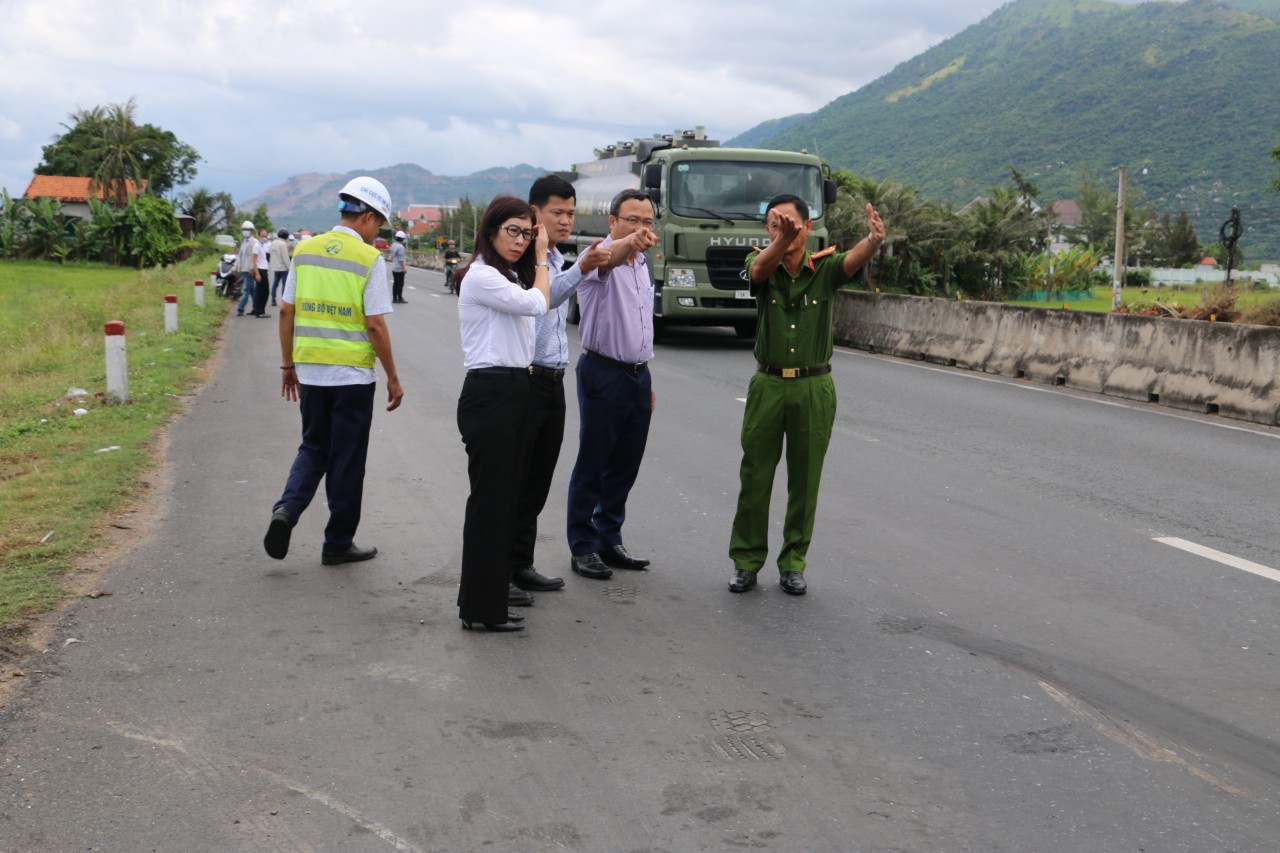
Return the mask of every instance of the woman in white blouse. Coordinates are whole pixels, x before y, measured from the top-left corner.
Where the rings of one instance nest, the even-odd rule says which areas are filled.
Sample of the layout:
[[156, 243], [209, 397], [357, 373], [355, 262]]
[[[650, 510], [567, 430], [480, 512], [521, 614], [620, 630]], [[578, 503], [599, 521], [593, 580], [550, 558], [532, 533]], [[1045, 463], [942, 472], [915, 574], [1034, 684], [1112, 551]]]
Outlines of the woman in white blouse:
[[466, 449], [471, 492], [466, 504], [458, 611], [465, 629], [479, 624], [491, 631], [522, 631], [521, 618], [507, 610], [511, 566], [510, 547], [516, 499], [522, 492], [528, 452], [522, 429], [531, 391], [529, 367], [534, 353], [535, 317], [547, 313], [550, 296], [546, 230], [534, 224], [534, 213], [525, 201], [506, 195], [495, 197], [487, 207], [470, 261], [455, 276], [460, 283], [459, 316], [466, 375], [458, 404], [457, 423]]

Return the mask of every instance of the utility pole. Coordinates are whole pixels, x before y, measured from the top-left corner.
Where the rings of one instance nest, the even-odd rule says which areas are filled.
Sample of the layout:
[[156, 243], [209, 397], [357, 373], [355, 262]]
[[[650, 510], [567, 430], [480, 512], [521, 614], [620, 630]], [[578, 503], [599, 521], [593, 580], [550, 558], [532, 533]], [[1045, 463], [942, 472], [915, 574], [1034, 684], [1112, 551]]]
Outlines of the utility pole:
[[1122, 291], [1125, 268], [1125, 225], [1124, 218], [1127, 168], [1124, 164], [1119, 169], [1119, 178], [1117, 194], [1115, 247], [1113, 267], [1114, 271], [1113, 282], [1113, 294], [1112, 311], [1118, 310], [1122, 303]]

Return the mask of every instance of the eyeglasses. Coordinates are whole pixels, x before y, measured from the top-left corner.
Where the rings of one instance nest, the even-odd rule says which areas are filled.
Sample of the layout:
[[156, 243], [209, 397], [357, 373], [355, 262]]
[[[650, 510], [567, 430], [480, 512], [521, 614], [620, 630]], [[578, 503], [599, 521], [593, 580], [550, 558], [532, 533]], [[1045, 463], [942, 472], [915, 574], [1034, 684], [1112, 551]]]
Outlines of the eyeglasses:
[[630, 216], [628, 217], [616, 217], [621, 221], [633, 226], [637, 225], [641, 225], [646, 228], [652, 228], [655, 224], [655, 219], [646, 219], [636, 216]]
[[513, 239], [521, 238], [522, 237], [526, 240], [531, 240], [533, 236], [533, 230], [513, 225], [504, 225], [500, 229]]

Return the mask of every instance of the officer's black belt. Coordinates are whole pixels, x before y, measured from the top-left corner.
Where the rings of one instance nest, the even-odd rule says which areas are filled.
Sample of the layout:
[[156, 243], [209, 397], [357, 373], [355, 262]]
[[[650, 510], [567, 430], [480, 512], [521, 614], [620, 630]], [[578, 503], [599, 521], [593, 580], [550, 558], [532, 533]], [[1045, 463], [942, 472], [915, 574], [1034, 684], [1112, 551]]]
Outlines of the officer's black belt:
[[535, 364], [529, 366], [529, 372], [531, 375], [538, 376], [558, 381], [562, 380], [565, 374], [565, 370], [545, 367]]
[[830, 363], [811, 367], [797, 367], [783, 368], [773, 367], [757, 362], [757, 371], [772, 376], [790, 379], [822, 375], [831, 373], [832, 367]]
[[647, 370], [647, 362], [640, 362], [636, 363], [620, 361], [590, 350], [583, 351], [588, 358], [606, 363], [633, 374], [639, 374]]
[[513, 376], [527, 376], [532, 372], [530, 367], [519, 367], [493, 366], [491, 367], [477, 368], [468, 370], [468, 374], [504, 375]]

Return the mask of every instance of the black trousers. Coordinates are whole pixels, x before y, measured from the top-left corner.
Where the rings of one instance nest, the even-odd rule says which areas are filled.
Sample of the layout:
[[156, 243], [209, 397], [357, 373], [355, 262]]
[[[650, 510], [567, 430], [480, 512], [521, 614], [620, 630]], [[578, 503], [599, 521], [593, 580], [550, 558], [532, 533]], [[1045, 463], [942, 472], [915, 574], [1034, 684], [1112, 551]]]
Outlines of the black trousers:
[[392, 271], [392, 283], [393, 281], [392, 291], [393, 301], [398, 302], [402, 299], [402, 295], [405, 281], [405, 271], [398, 272]]
[[470, 491], [465, 510], [460, 588], [458, 602], [460, 619], [473, 622], [506, 623], [508, 589], [511, 575], [510, 556], [517, 501], [523, 490], [528, 461], [527, 442], [521, 437], [531, 396], [530, 377], [526, 369], [502, 369], [491, 372], [468, 371], [458, 403], [457, 424], [467, 453]]
[[253, 297], [253, 309], [252, 313], [256, 315], [264, 314], [270, 288], [269, 279], [270, 274], [268, 270], [260, 269], [258, 272], [259, 277], [256, 282]]
[[537, 520], [546, 503], [562, 443], [565, 423], [564, 378], [559, 379], [535, 374], [531, 376], [531, 397], [526, 417], [525, 438], [527, 442], [528, 470], [525, 485], [516, 509], [516, 516], [511, 551], [511, 569], [516, 570], [533, 565], [537, 528]]
[[323, 553], [334, 553], [350, 548], [361, 517], [363, 487], [376, 384], [329, 386], [301, 385], [299, 397], [302, 420], [302, 441], [290, 471], [283, 495], [272, 509], [285, 508], [296, 521], [310, 504], [323, 477], [330, 516], [325, 532]]

